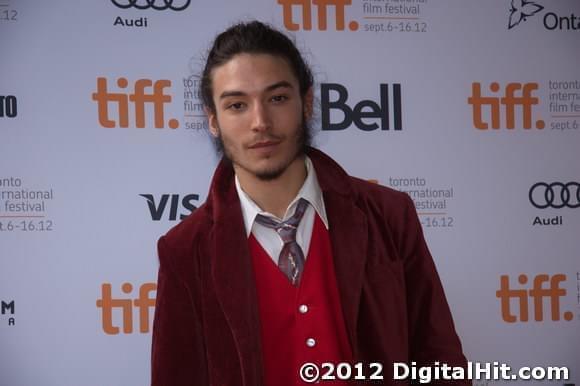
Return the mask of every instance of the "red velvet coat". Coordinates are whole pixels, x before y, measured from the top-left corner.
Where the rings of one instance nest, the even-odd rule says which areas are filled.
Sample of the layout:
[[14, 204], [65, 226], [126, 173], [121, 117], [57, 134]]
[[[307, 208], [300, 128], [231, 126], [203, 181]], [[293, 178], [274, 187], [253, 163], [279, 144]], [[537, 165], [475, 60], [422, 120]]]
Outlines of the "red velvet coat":
[[[316, 171], [322, 191], [328, 218], [336, 275], [347, 333], [356, 361], [383, 362], [384, 384], [392, 384], [392, 362], [421, 363], [444, 362], [450, 365], [465, 365], [465, 359], [434, 263], [425, 243], [412, 200], [406, 194], [346, 175], [343, 169], [325, 154], [310, 148], [308, 152]], [[257, 297], [250, 254], [231, 166], [222, 161], [215, 172], [207, 201], [192, 214], [161, 238], [158, 245], [160, 263], [152, 347], [152, 386], [211, 386], [263, 385], [263, 369]]]

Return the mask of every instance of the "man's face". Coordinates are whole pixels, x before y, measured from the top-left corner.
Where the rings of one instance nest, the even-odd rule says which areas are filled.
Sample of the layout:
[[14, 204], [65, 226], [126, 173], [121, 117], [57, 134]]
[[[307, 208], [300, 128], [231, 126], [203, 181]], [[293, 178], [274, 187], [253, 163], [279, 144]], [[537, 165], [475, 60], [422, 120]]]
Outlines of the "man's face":
[[310, 115], [312, 100], [310, 91], [307, 95], [305, 106], [300, 95], [298, 82], [289, 65], [283, 58], [267, 54], [240, 54], [212, 71], [212, 84], [215, 112], [208, 112], [211, 133], [222, 142], [225, 156], [231, 160], [238, 174], [250, 174], [263, 180], [270, 180], [279, 177], [300, 156], [304, 140], [304, 117]]

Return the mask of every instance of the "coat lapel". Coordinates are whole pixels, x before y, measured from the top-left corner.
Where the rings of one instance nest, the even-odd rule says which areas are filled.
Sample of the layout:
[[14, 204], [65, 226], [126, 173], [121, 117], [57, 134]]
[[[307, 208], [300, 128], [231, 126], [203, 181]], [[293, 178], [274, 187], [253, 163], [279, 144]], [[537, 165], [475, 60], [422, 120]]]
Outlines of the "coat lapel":
[[357, 325], [359, 305], [361, 296], [367, 256], [368, 234], [367, 229], [368, 225], [366, 217], [361, 209], [355, 204], [357, 198], [349, 182], [349, 177], [343, 169], [325, 154], [315, 149], [310, 149], [309, 155], [316, 170], [319, 183], [323, 192], [323, 196], [329, 223], [329, 230], [336, 276], [345, 323], [354, 356], [357, 357]]
[[249, 249], [239, 201], [233, 180], [233, 170], [222, 162], [218, 168], [212, 184], [212, 201], [215, 221], [213, 238], [212, 273], [216, 294], [232, 332], [241, 364], [243, 384], [250, 385], [262, 385], [263, 367], [260, 334], [260, 324], [257, 297], [257, 293]]
[[360, 210], [349, 201], [337, 195], [327, 194], [325, 200], [329, 222], [329, 230], [337, 283], [340, 295], [343, 314], [353, 353], [356, 358], [357, 336], [357, 324], [359, 305], [363, 283], [367, 244], [367, 222]]

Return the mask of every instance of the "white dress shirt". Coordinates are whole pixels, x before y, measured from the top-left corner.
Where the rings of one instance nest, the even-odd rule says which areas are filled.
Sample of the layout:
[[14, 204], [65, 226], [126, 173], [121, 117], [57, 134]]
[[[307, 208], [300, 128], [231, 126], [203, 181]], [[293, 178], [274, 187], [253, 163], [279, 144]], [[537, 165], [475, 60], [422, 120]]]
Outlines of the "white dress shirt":
[[283, 246], [283, 242], [275, 230], [255, 222], [255, 218], [259, 214], [271, 217], [278, 221], [285, 221], [293, 215], [296, 209], [297, 201], [301, 198], [307, 200], [309, 204], [298, 227], [296, 235], [296, 241], [302, 249], [305, 259], [308, 254], [316, 212], [322, 220], [327, 230], [328, 228], [328, 222], [321, 190], [311, 160], [305, 155], [305, 164], [307, 172], [307, 176], [303, 185], [296, 196], [289, 205], [283, 218], [281, 219], [270, 213], [262, 210], [243, 190], [240, 185], [237, 175], [235, 177], [235, 185], [240, 201], [247, 238], [252, 234], [272, 259], [277, 266], [278, 264], [279, 255]]

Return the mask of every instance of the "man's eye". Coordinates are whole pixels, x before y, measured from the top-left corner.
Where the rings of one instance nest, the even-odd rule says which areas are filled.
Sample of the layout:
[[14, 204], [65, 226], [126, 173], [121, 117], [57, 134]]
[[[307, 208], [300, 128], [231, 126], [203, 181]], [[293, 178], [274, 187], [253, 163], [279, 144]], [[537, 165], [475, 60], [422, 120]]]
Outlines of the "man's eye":
[[272, 96], [271, 99], [274, 102], [282, 102], [287, 100], [289, 98], [285, 95], [274, 95], [276, 96]]
[[237, 102], [235, 103], [229, 104], [227, 107], [227, 109], [236, 110], [240, 110], [244, 107], [243, 103], [239, 102]]

